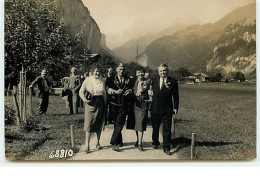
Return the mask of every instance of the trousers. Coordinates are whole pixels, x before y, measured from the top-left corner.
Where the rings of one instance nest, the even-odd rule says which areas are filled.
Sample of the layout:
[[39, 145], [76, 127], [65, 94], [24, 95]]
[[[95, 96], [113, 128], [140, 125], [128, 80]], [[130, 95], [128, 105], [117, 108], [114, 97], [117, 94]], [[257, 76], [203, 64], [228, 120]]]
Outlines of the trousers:
[[39, 107], [37, 111], [37, 113], [42, 114], [47, 112], [47, 110], [49, 102], [49, 92], [45, 92], [41, 93], [41, 96], [39, 96]]
[[111, 104], [111, 109], [114, 119], [114, 129], [110, 142], [111, 145], [118, 145], [123, 143], [122, 134], [123, 133], [121, 133], [124, 126], [126, 120], [127, 110], [127, 104], [123, 104], [122, 106], [118, 106]]
[[169, 149], [170, 151], [171, 141], [171, 132], [172, 118], [172, 114], [170, 113], [151, 113], [152, 129], [153, 127], [152, 138], [152, 144], [154, 145], [158, 145], [160, 144], [159, 139], [159, 133], [160, 125], [162, 122], [163, 127], [162, 131], [163, 141], [163, 149]]
[[79, 92], [74, 89], [70, 89], [72, 90], [69, 90], [68, 96], [68, 100], [69, 104], [70, 114], [78, 114], [78, 110], [79, 96]]

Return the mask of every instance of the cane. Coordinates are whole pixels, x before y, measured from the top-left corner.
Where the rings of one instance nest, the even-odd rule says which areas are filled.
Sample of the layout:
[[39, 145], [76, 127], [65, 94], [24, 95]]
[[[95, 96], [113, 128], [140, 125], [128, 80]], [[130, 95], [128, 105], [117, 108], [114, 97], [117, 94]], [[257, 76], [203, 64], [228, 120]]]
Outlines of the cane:
[[175, 139], [175, 135], [176, 125], [176, 117], [173, 115], [177, 115], [173, 113], [172, 116], [172, 123], [171, 134], [172, 132], [171, 138], [172, 140]]

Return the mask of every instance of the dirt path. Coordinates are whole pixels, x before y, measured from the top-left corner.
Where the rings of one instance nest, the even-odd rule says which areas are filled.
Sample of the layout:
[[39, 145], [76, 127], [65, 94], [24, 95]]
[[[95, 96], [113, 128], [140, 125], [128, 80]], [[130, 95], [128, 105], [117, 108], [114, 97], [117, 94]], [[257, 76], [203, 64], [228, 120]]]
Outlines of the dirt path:
[[[73, 160], [174, 160], [178, 159], [178, 154], [173, 150], [171, 150], [172, 154], [170, 156], [165, 154], [162, 149], [162, 145], [161, 144], [159, 149], [153, 149], [151, 144], [152, 128], [148, 126], [146, 131], [144, 134], [143, 143], [144, 151], [142, 152], [137, 149], [139, 148], [135, 148], [134, 145], [136, 138], [135, 132], [132, 130], [123, 129], [122, 134], [123, 134], [123, 138], [124, 146], [120, 148], [120, 152], [116, 152], [112, 150], [111, 145], [109, 144], [112, 134], [113, 130], [113, 126], [111, 125], [107, 125], [105, 131], [102, 132], [100, 144], [101, 142], [102, 149], [98, 151], [95, 149], [96, 139], [96, 135], [93, 135], [90, 146], [91, 152], [87, 154], [83, 151], [87, 148], [86, 147], [85, 145], [80, 146], [80, 150], [76, 155], [70, 159]], [[162, 142], [162, 137], [160, 133], [160, 142]]]

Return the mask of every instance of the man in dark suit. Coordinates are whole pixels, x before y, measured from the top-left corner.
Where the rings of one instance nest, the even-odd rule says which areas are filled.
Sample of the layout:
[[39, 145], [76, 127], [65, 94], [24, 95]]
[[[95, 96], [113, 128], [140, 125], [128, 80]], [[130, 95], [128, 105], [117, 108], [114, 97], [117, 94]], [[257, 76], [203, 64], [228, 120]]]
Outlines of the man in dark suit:
[[110, 95], [111, 110], [114, 118], [114, 130], [111, 139], [110, 144], [112, 145], [112, 149], [115, 151], [119, 151], [119, 147], [123, 145], [122, 138], [122, 134], [121, 132], [125, 123], [127, 112], [129, 97], [131, 95], [132, 91], [131, 86], [131, 82], [130, 78], [125, 75], [125, 69], [124, 65], [121, 63], [117, 66], [116, 71], [116, 75], [112, 77], [107, 78], [106, 84], [108, 95]]
[[[111, 96], [112, 95], [108, 95], [107, 98], [107, 105], [108, 103], [107, 108], [106, 114], [107, 113], [106, 115], [105, 124], [110, 123], [108, 124], [112, 124], [114, 123], [113, 120], [113, 115], [111, 110], [111, 106], [112, 106], [110, 102]], [[112, 77], [113, 77], [114, 73], [113, 75], [113, 70], [114, 70], [112, 66], [111, 65], [108, 69], [107, 76], [106, 80]]]
[[153, 101], [151, 107], [151, 117], [153, 130], [152, 137], [153, 143], [152, 141], [153, 148], [157, 148], [160, 144], [159, 139], [159, 132], [160, 124], [162, 121], [163, 127], [163, 132], [162, 130], [163, 140], [163, 148], [164, 152], [168, 155], [170, 155], [171, 137], [172, 114], [177, 114], [178, 111], [179, 101], [178, 84], [176, 80], [168, 75], [168, 67], [166, 64], [162, 64], [158, 67], [158, 71], [159, 77], [154, 80], [153, 81]]
[[51, 89], [51, 82], [47, 79], [46, 75], [47, 73], [46, 69], [43, 69], [41, 73], [41, 76], [39, 76], [33, 81], [29, 87], [31, 88], [36, 84], [37, 84], [39, 91], [38, 98], [39, 96], [39, 107], [37, 111], [37, 114], [41, 114], [46, 115], [47, 107], [48, 109], [49, 97], [49, 92]]

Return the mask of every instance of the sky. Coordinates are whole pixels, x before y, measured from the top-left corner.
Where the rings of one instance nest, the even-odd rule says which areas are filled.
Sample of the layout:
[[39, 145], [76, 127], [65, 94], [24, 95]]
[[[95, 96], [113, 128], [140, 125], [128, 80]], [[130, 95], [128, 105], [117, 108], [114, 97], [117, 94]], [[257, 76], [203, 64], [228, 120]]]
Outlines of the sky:
[[159, 32], [176, 24], [183, 24], [187, 25], [198, 24], [212, 23], [220, 19], [230, 12], [239, 7], [255, 2], [255, 0], [82, 0], [85, 5], [89, 10], [91, 15], [97, 23], [102, 33], [106, 35], [106, 40], [107, 46], [111, 49], [117, 47], [130, 40], [136, 38], [138, 38], [146, 34]]

